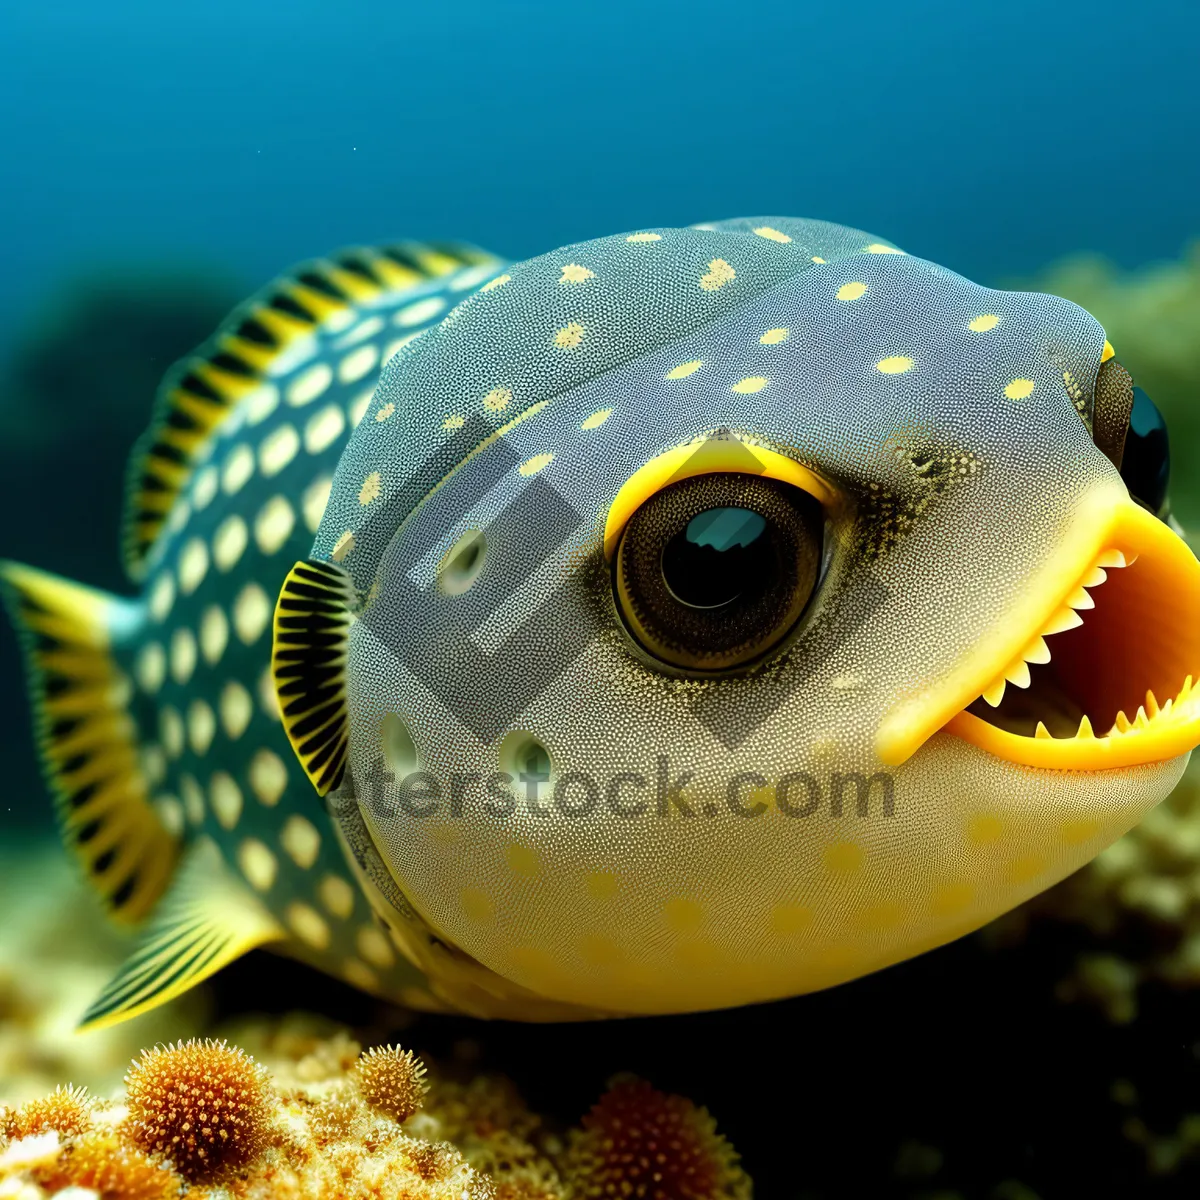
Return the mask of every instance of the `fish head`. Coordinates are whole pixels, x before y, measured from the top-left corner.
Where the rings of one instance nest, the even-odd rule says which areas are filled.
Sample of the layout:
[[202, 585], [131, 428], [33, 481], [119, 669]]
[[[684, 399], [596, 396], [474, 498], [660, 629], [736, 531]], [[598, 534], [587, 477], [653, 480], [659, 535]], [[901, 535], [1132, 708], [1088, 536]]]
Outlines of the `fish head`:
[[1063, 878], [1120, 836], [1175, 786], [1200, 729], [1189, 677], [1200, 675], [1200, 566], [1174, 530], [1129, 492], [1108, 427], [1130, 397], [1097, 321], [1056, 296], [993, 291], [851, 229], [775, 219], [601, 238], [516, 265], [392, 360], [341, 461], [314, 553], [346, 570], [358, 600], [346, 647], [347, 767], [339, 792], [353, 798], [393, 879], [438, 937], [531, 994], [614, 1013], [676, 1012], [778, 998], [840, 983], [959, 937]]

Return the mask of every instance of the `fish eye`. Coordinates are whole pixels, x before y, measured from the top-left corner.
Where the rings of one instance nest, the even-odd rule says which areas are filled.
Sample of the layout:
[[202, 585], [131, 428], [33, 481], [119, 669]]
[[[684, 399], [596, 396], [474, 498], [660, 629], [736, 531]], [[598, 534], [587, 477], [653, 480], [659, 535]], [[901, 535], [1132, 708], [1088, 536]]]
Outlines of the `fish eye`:
[[1132, 497], [1152, 512], [1161, 515], [1167, 502], [1170, 468], [1169, 437], [1164, 417], [1145, 391], [1135, 385], [1128, 371], [1114, 358], [1110, 358], [1101, 367], [1096, 381], [1093, 426], [1096, 444], [1117, 467]]
[[670, 485], [646, 499], [632, 515], [622, 535], [615, 566], [617, 606], [631, 634], [648, 653], [674, 667], [708, 671], [726, 670], [747, 664], [775, 647], [797, 623], [814, 593], [821, 565], [823, 512], [817, 499], [794, 485], [766, 477], [737, 473], [711, 473], [694, 476]]

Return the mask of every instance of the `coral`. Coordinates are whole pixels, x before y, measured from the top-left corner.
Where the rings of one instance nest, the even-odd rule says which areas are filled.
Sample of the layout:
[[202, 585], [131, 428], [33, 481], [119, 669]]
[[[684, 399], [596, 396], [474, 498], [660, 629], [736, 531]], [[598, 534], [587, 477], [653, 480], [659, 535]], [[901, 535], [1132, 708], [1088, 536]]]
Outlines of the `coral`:
[[92, 1127], [94, 1103], [87, 1093], [86, 1089], [60, 1085], [47, 1097], [29, 1101], [15, 1110], [0, 1113], [0, 1132], [11, 1141], [35, 1136], [52, 1130], [64, 1137], [77, 1136], [87, 1132]]
[[363, 1054], [356, 1063], [354, 1071], [361, 1095], [373, 1109], [390, 1117], [401, 1124], [420, 1110], [427, 1090], [424, 1064], [409, 1051], [401, 1051], [399, 1047], [386, 1046], [375, 1048]]
[[252, 1161], [263, 1148], [272, 1119], [272, 1105], [265, 1071], [242, 1051], [221, 1041], [193, 1040], [144, 1052], [126, 1077], [130, 1121], [135, 1141], [150, 1154], [165, 1156], [186, 1179], [196, 1182], [214, 1179]]
[[87, 1188], [108, 1200], [165, 1200], [185, 1192], [196, 1200], [304, 1200], [567, 1200], [614, 1195], [656, 1200], [744, 1200], [750, 1183], [707, 1112], [634, 1078], [617, 1080], [566, 1142], [548, 1132], [506, 1080], [476, 1074], [465, 1084], [435, 1077], [427, 1088], [423, 1063], [408, 1050], [387, 1045], [361, 1055], [347, 1031], [285, 1017], [247, 1037], [277, 1055], [261, 1065], [242, 1049], [221, 1041], [193, 1041], [145, 1051], [129, 1072], [125, 1097], [94, 1101], [75, 1088], [1, 1112], [10, 1141], [0, 1152], [0, 1194], [37, 1200], [69, 1188]]
[[650, 1200], [714, 1200], [750, 1196], [750, 1181], [738, 1166], [736, 1153], [717, 1132], [714, 1119], [684, 1097], [662, 1094], [643, 1080], [620, 1077], [583, 1120], [583, 1128], [571, 1138], [563, 1173], [572, 1197], [638, 1196]]

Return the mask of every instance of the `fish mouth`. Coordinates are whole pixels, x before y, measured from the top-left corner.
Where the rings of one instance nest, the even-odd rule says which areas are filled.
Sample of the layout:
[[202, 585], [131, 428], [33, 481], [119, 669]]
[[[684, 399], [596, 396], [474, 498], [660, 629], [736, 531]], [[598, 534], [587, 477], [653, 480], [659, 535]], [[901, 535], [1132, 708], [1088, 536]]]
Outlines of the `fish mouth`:
[[1124, 495], [1089, 504], [1050, 567], [1033, 580], [1003, 628], [989, 632], [956, 673], [947, 695], [921, 697], [882, 725], [877, 747], [887, 762], [900, 763], [928, 736], [940, 729], [1009, 762], [1042, 769], [1094, 771], [1160, 763], [1180, 756], [1200, 744], [1200, 564], [1182, 539], [1153, 515]]

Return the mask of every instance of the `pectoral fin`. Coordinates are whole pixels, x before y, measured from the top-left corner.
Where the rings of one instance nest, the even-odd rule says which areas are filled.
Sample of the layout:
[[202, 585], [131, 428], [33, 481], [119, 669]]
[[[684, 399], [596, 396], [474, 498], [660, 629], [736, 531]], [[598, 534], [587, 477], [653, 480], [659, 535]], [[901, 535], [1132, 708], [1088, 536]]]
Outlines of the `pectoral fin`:
[[186, 992], [250, 950], [286, 937], [285, 931], [250, 890], [226, 867], [214, 843], [203, 839], [188, 850], [170, 888], [150, 922], [138, 948], [88, 1009], [81, 1022], [83, 1030], [107, 1027], [154, 1008]]

